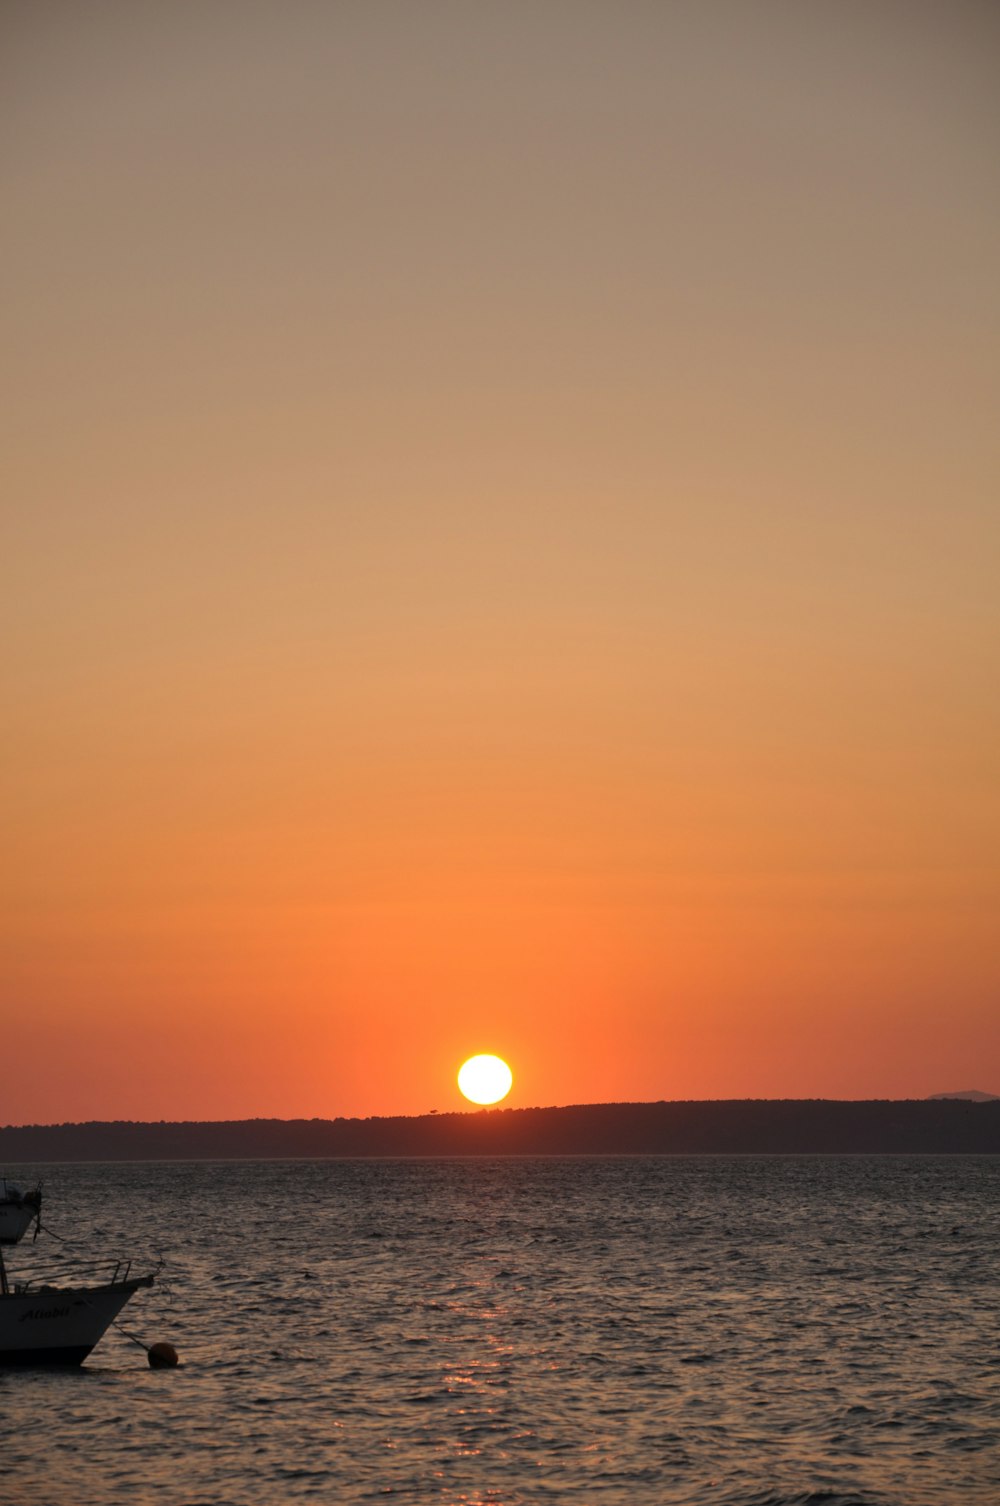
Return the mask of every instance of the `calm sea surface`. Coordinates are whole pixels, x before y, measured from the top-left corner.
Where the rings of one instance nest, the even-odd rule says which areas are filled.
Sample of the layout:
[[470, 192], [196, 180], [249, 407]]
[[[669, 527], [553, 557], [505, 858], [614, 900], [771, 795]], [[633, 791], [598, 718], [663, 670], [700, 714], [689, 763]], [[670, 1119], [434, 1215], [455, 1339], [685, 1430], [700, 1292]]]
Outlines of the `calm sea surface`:
[[134, 1297], [121, 1321], [146, 1343], [165, 1338], [181, 1351], [182, 1369], [152, 1373], [141, 1349], [113, 1329], [80, 1371], [0, 1373], [0, 1497], [7, 1506], [103, 1506], [107, 1503], [419, 1502], [455, 1506], [526, 1503], [864, 1503], [877, 1506], [997, 1503], [1000, 1490], [1000, 1158], [669, 1158], [97, 1165], [45, 1167], [46, 1220], [81, 1249], [44, 1238], [9, 1253], [11, 1271], [103, 1252], [166, 1259], [161, 1284]]

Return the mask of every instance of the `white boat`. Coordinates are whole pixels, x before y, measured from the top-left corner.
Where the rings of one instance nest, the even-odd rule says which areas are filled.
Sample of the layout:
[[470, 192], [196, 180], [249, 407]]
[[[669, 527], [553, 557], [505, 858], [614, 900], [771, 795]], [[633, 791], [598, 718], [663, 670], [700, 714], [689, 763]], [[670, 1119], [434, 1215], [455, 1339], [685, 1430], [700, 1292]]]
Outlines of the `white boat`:
[[[117, 1263], [108, 1275], [108, 1266], [79, 1268], [66, 1283], [55, 1284], [40, 1273], [21, 1281], [10, 1276], [0, 1248], [0, 1367], [43, 1365], [76, 1365], [85, 1360], [138, 1288], [151, 1286], [156, 1275], [131, 1276], [130, 1263]], [[0, 1244], [16, 1244], [40, 1214], [40, 1188], [24, 1195], [0, 1178], [3, 1195], [0, 1206], [4, 1214]]]
[[116, 1271], [104, 1284], [57, 1286], [45, 1284], [4, 1282], [0, 1296], [0, 1367], [46, 1365], [78, 1365], [84, 1361], [137, 1289], [153, 1285], [154, 1274], [132, 1277], [126, 1271], [124, 1275]]
[[0, 1176], [0, 1245], [12, 1245], [17, 1243], [40, 1216], [41, 1196], [40, 1184], [27, 1192], [22, 1192], [19, 1186]]

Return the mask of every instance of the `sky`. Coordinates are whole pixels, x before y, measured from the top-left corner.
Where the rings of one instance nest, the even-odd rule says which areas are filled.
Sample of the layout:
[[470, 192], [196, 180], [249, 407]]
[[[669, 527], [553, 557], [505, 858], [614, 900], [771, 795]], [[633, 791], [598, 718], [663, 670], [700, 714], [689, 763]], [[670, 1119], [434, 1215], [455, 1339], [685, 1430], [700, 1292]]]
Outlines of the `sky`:
[[8, 1], [0, 11], [0, 209], [4, 263], [0, 396], [3, 429], [0, 1005], [6, 1063], [0, 1122], [412, 1113], [459, 1108], [456, 1067], [474, 1051], [498, 1052], [515, 1070], [510, 1105], [737, 1097], [904, 1097], [1000, 1085], [1000, 589], [1000, 90], [1000, 10], [965, 0], [788, 1], [202, 0]]

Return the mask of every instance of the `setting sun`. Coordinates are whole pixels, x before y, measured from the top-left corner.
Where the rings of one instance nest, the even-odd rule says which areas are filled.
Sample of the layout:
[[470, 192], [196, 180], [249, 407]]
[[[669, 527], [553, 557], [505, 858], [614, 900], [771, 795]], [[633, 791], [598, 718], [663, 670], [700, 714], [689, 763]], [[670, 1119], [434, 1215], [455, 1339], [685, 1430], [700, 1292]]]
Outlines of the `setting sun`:
[[511, 1069], [505, 1061], [494, 1055], [486, 1054], [472, 1057], [465, 1062], [458, 1072], [458, 1085], [465, 1098], [479, 1105], [488, 1105], [497, 1103], [509, 1093], [513, 1080]]

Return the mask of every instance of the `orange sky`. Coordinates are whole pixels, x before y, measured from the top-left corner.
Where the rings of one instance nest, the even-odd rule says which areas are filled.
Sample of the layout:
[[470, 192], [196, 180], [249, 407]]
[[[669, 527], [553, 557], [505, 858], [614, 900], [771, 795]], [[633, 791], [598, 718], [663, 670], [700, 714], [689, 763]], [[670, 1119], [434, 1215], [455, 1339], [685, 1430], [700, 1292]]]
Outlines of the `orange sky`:
[[473, 1051], [498, 1051], [515, 1067], [514, 1104], [722, 1096], [912, 1096], [972, 1086], [1000, 1092], [998, 707], [1000, 118], [997, 10], [975, 3], [504, 4], [23, 4], [0, 15], [4, 248], [3, 827], [0, 1005], [8, 1065], [0, 1121], [411, 1113], [459, 1106], [454, 1070]]

